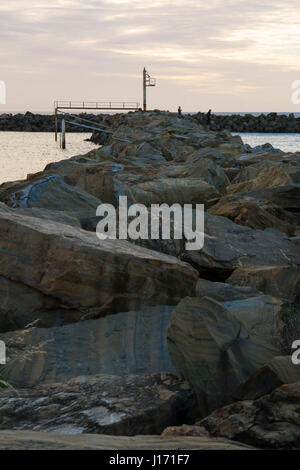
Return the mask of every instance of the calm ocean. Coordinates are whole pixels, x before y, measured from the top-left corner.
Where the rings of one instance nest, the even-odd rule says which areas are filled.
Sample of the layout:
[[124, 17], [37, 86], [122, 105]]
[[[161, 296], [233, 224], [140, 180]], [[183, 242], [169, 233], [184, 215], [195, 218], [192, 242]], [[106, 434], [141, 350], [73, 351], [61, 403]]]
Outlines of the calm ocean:
[[95, 148], [95, 145], [84, 140], [90, 137], [91, 133], [71, 133], [67, 134], [67, 148], [64, 150], [60, 149], [58, 142], [55, 142], [53, 133], [37, 132], [0, 132], [0, 184], [7, 181], [12, 181], [26, 178], [27, 174], [37, 172], [43, 170], [48, 163], [55, 162], [75, 155], [87, 153], [90, 150]]

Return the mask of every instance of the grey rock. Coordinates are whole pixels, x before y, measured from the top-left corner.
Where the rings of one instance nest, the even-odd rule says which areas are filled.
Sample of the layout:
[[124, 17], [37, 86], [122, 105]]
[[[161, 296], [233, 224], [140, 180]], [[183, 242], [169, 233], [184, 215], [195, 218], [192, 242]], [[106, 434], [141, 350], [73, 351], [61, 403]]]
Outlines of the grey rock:
[[89, 433], [131, 436], [138, 434], [160, 434], [166, 426], [180, 424], [182, 419], [192, 422], [196, 417], [195, 413], [197, 409], [195, 399], [188, 387], [174, 376], [166, 373], [160, 373], [149, 375], [134, 375], [118, 376], [108, 375], [80, 376], [63, 383], [53, 383], [29, 389], [19, 389], [17, 394], [10, 390], [5, 391], [0, 394], [0, 429], [42, 431], [59, 434], [76, 434]]
[[262, 296], [247, 299], [225, 302], [218, 302], [209, 297], [195, 298], [187, 298], [180, 302], [174, 311], [167, 332], [167, 339], [170, 355], [178, 375], [188, 381], [191, 387], [197, 396], [202, 417], [221, 406], [235, 401], [238, 388], [256, 369], [274, 357], [279, 355], [279, 351], [275, 345], [281, 326], [280, 317], [281, 303], [272, 297]]
[[170, 360], [166, 343], [166, 330], [174, 307], [166, 307], [161, 306], [144, 308], [139, 311], [125, 312], [93, 320], [88, 320], [67, 325], [48, 328], [40, 328], [34, 327], [24, 330], [0, 334], [0, 339], [6, 342], [8, 360], [6, 377], [8, 382], [17, 387], [32, 386], [43, 383], [58, 382], [63, 382], [79, 375], [111, 374], [116, 375], [139, 374], [148, 374], [162, 371], [174, 372], [174, 367]]

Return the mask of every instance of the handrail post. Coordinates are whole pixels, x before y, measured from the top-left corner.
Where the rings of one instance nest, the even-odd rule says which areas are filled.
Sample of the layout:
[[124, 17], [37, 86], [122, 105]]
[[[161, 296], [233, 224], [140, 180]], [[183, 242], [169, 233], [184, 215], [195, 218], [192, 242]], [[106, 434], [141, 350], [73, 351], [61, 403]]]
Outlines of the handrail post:
[[65, 131], [65, 118], [63, 118], [61, 122], [61, 148], [64, 149], [66, 148]]
[[57, 143], [57, 139], [58, 125], [57, 111], [57, 107], [55, 107], [55, 140]]

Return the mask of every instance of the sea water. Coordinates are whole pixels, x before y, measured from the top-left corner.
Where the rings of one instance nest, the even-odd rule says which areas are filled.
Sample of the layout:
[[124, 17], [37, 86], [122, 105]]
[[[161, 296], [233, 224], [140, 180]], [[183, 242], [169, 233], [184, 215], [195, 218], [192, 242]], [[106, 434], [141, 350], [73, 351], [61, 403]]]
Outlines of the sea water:
[[66, 135], [67, 145], [65, 150], [61, 149], [58, 142], [55, 142], [54, 133], [42, 132], [6, 132], [4, 131], [0, 133], [0, 184], [4, 182], [25, 179], [29, 173], [35, 173], [43, 170], [48, 163], [55, 162], [77, 155], [82, 155], [93, 149], [98, 148], [93, 143], [84, 141], [92, 135], [89, 133], [70, 133]]

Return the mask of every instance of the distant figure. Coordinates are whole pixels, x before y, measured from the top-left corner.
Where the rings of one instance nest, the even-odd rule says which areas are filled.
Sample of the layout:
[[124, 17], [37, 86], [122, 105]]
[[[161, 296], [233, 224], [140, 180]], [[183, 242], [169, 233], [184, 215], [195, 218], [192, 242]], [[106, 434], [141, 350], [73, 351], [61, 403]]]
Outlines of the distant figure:
[[211, 123], [211, 109], [207, 112], [206, 117], [207, 128], [210, 129]]
[[180, 106], [178, 108], [178, 117], [180, 118], [184, 117], [182, 115], [182, 110]]

